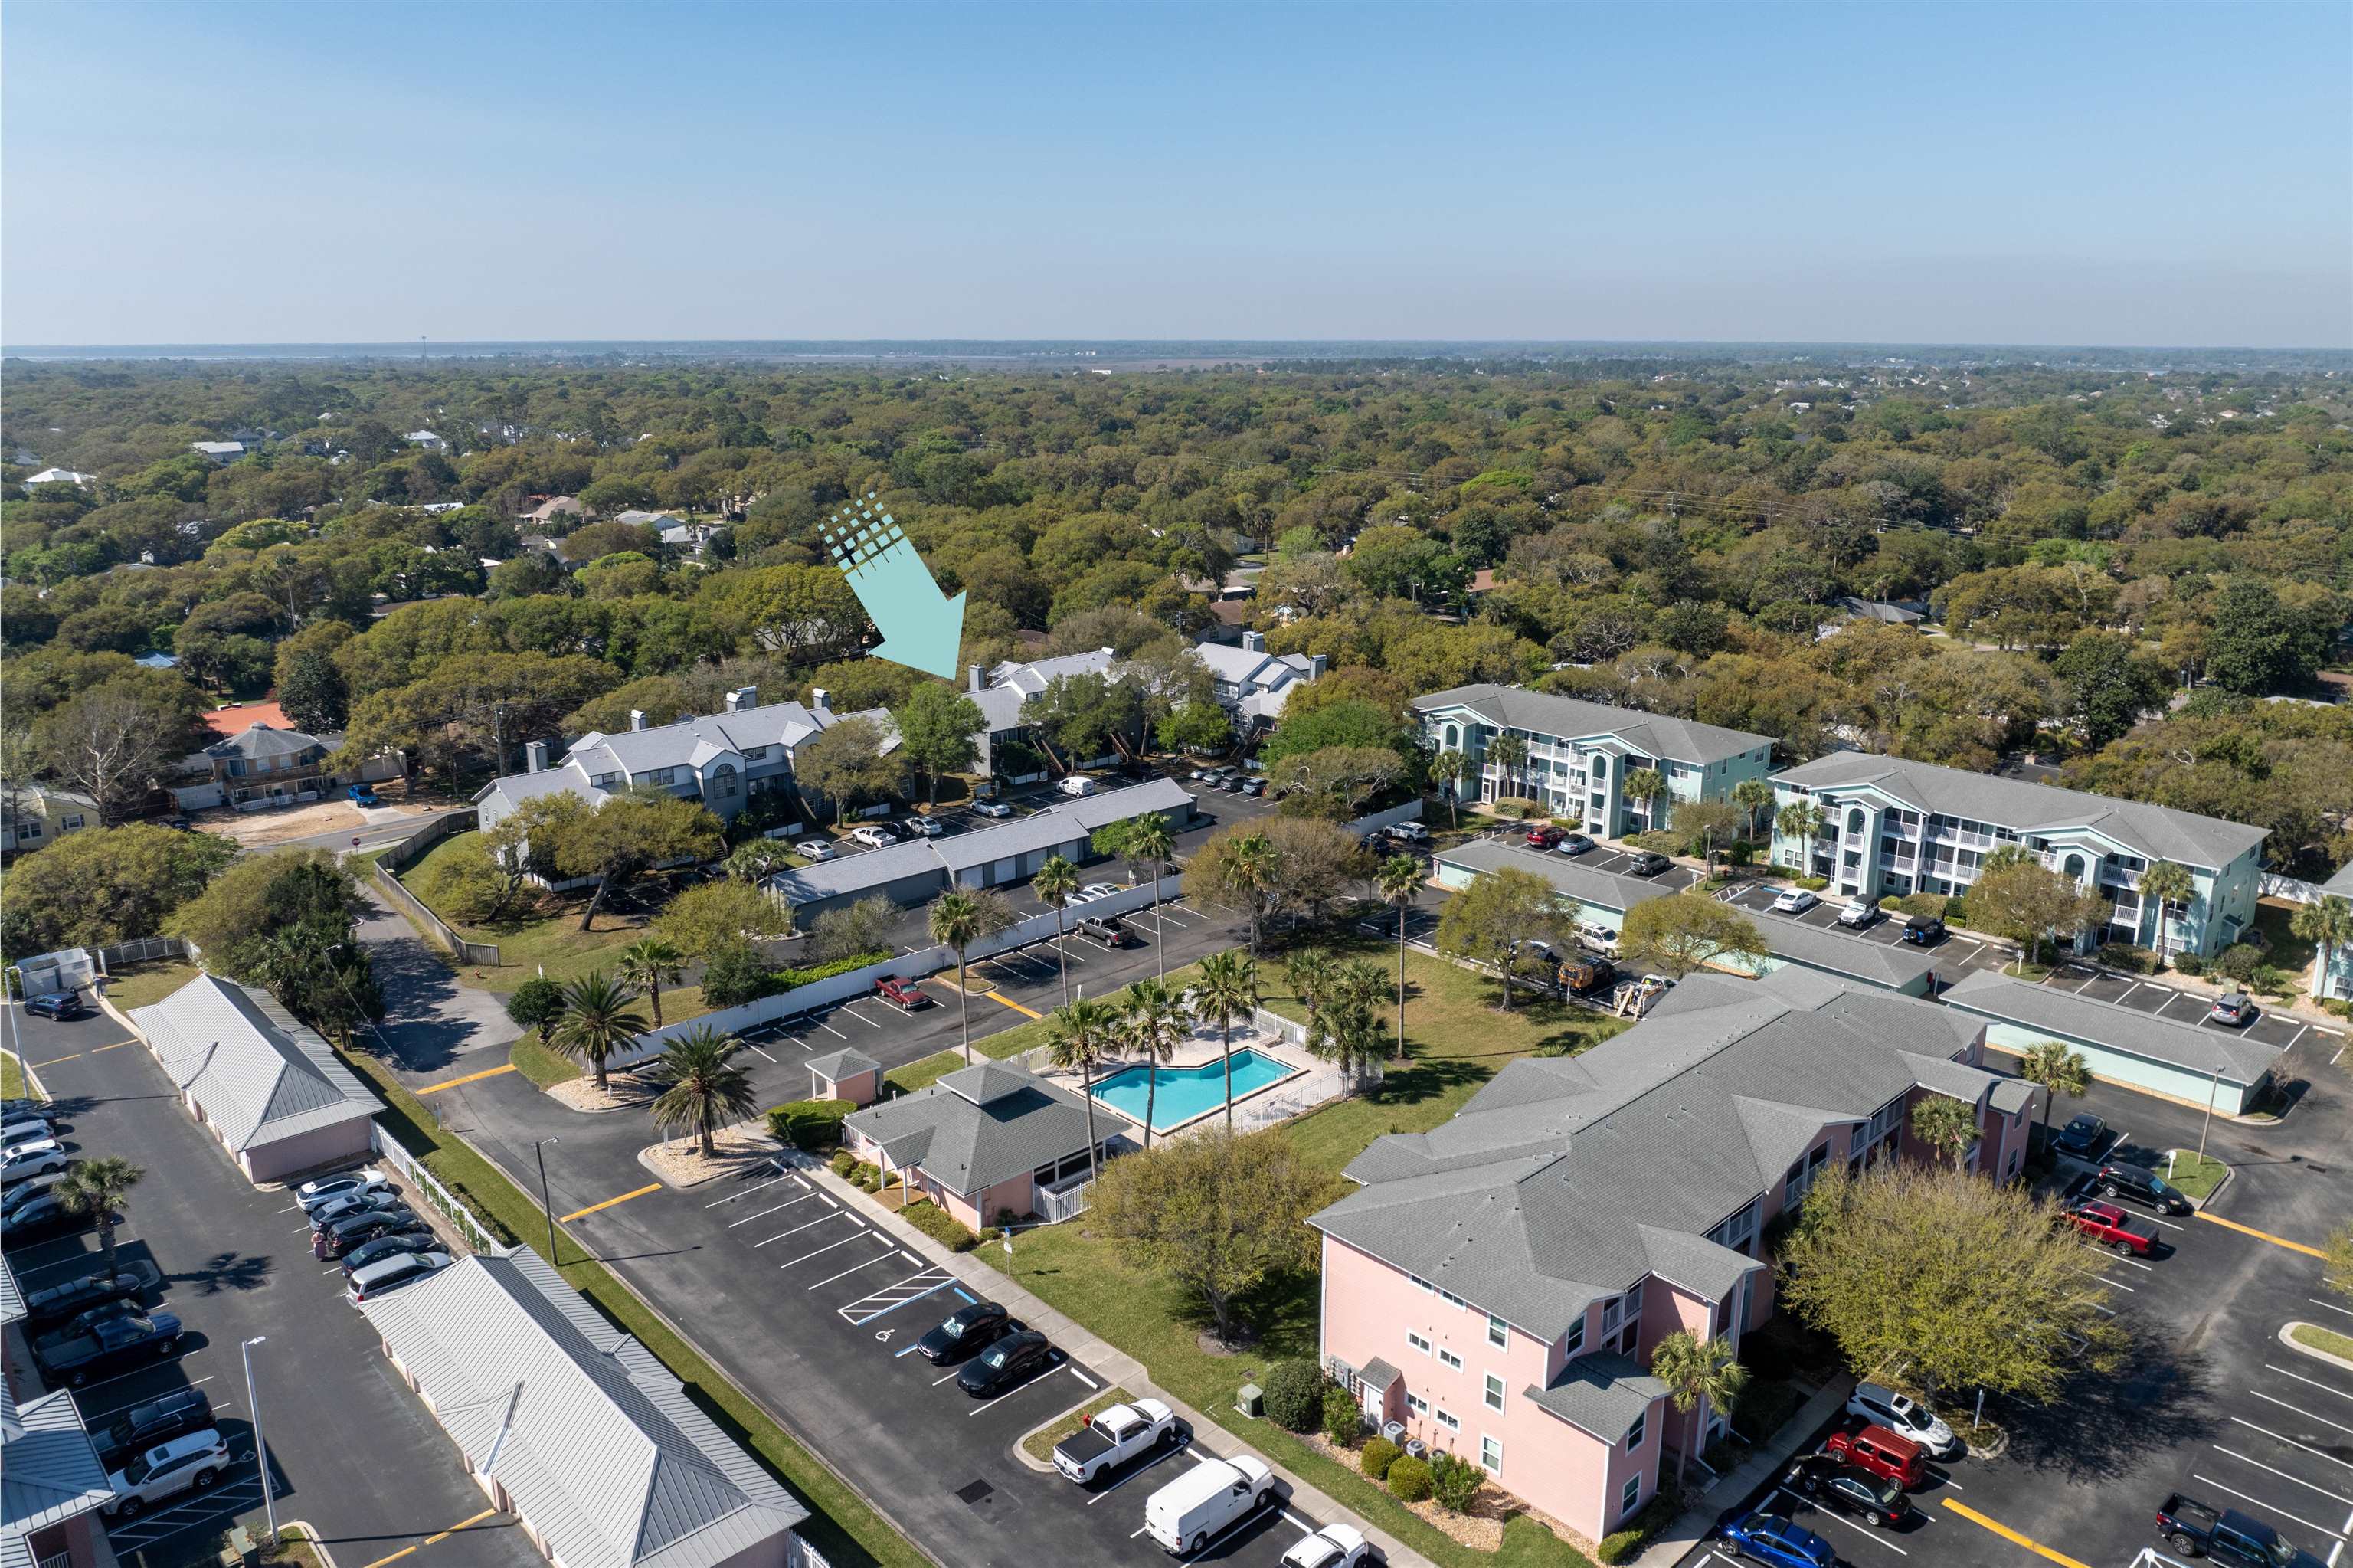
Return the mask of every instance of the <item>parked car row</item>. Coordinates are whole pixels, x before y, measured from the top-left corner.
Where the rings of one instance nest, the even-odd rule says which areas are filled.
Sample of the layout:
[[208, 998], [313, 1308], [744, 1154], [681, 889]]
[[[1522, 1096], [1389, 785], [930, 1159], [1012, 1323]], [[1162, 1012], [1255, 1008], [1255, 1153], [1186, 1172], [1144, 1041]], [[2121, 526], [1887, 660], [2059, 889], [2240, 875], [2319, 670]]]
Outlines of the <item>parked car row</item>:
[[408, 1206], [397, 1185], [381, 1169], [363, 1168], [305, 1183], [296, 1190], [297, 1201], [309, 1218], [314, 1258], [340, 1262], [349, 1301], [355, 1307], [449, 1266], [453, 1261], [427, 1221]]

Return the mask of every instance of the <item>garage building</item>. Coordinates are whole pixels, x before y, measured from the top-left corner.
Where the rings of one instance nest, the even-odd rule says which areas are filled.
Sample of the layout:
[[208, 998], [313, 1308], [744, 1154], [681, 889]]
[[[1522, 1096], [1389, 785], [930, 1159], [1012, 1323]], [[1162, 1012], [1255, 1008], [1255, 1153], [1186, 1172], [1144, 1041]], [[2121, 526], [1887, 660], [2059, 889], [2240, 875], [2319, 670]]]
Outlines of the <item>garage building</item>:
[[2282, 1053], [2239, 1032], [2156, 1015], [1983, 969], [1967, 976], [1943, 994], [1946, 1004], [1989, 1019], [1986, 1044], [2019, 1055], [2041, 1041], [2054, 1040], [2082, 1053], [2094, 1078], [2203, 1109], [2211, 1100], [2216, 1111], [2235, 1117], [2252, 1108], [2268, 1086]]

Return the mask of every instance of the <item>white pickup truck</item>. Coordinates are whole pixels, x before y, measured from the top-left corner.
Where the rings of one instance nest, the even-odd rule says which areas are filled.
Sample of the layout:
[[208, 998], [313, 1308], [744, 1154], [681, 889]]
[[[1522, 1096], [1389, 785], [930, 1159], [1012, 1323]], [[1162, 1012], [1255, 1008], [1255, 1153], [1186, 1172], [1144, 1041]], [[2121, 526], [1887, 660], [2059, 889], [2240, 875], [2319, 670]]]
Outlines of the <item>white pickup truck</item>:
[[1160, 1401], [1145, 1398], [1113, 1406], [1096, 1414], [1084, 1427], [1055, 1446], [1053, 1457], [1056, 1469], [1068, 1478], [1085, 1486], [1150, 1450], [1174, 1446], [1180, 1436], [1171, 1409]]

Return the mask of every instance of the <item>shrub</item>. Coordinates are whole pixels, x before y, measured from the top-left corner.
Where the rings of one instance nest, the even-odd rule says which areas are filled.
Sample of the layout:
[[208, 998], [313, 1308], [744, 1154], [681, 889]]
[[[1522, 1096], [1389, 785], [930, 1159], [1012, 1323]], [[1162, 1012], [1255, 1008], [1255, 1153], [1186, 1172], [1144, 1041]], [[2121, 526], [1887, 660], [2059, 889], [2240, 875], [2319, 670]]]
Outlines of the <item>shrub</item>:
[[1644, 1539], [1639, 1530], [1628, 1529], [1607, 1535], [1598, 1544], [1595, 1554], [1598, 1562], [1606, 1565], [1624, 1563], [1644, 1545]]
[[721, 948], [706, 960], [702, 980], [705, 1002], [714, 1010], [740, 1005], [771, 994], [776, 988], [773, 971], [749, 942], [733, 942]]
[[953, 1217], [929, 1202], [919, 1202], [902, 1209], [901, 1215], [927, 1235], [959, 1253], [969, 1251], [980, 1244], [982, 1239]]
[[1353, 1445], [1361, 1433], [1363, 1419], [1361, 1412], [1354, 1397], [1345, 1389], [1335, 1386], [1324, 1390], [1322, 1415], [1324, 1435], [1335, 1446], [1345, 1446]]
[[561, 985], [555, 980], [539, 977], [525, 981], [512, 992], [505, 1007], [509, 1018], [519, 1026], [537, 1031], [543, 1039], [547, 1025], [563, 1013], [565, 1007]]
[[1532, 798], [1503, 796], [1492, 802], [1493, 810], [1498, 815], [1523, 821], [1543, 813], [1543, 806]]
[[1671, 1525], [1682, 1511], [1683, 1497], [1670, 1486], [1662, 1486], [1650, 1502], [1637, 1514], [1628, 1527], [1605, 1538], [1597, 1550], [1596, 1556], [1604, 1564], [1620, 1563], [1632, 1558], [1653, 1538]]
[[1359, 1453], [1359, 1468], [1365, 1476], [1377, 1482], [1385, 1480], [1392, 1466], [1400, 1457], [1401, 1451], [1397, 1445], [1386, 1437], [1377, 1436], [1368, 1439]]
[[1392, 1496], [1401, 1502], [1409, 1503], [1424, 1500], [1432, 1496], [1433, 1478], [1430, 1464], [1410, 1456], [1401, 1456], [1388, 1467], [1387, 1485]]
[[842, 1121], [855, 1107], [849, 1101], [831, 1099], [796, 1101], [772, 1107], [767, 1113], [768, 1130], [779, 1142], [806, 1150], [813, 1150], [839, 1144]]
[[2265, 963], [2257, 966], [2250, 980], [2254, 989], [2268, 993], [2282, 993], [2287, 990], [2287, 975], [2274, 966]]
[[1968, 906], [1964, 897], [1956, 896], [1946, 898], [1942, 916], [1948, 925], [1967, 927], [1969, 923], [1970, 917]]
[[838, 1150], [829, 1162], [829, 1167], [836, 1176], [847, 1177], [859, 1163], [855, 1155], [847, 1150]]
[[1264, 1378], [1264, 1401], [1268, 1417], [1288, 1431], [1303, 1433], [1316, 1429], [1321, 1425], [1324, 1383], [1320, 1368], [1313, 1361], [1303, 1358], [1282, 1361], [1270, 1368]]
[[[770, 988], [762, 995], [790, 990], [889, 959], [892, 955], [888, 950], [871, 950], [854, 954], [807, 968], [789, 968], [770, 971]], [[708, 980], [706, 977], [705, 987], [708, 998]]]
[[1760, 1444], [1773, 1436], [1802, 1404], [1805, 1397], [1792, 1383], [1778, 1378], [1753, 1379], [1742, 1391], [1732, 1414], [1733, 1429], [1751, 1444]]
[[2205, 959], [2194, 952], [2185, 951], [2174, 954], [2170, 959], [2171, 966], [2179, 973], [2194, 978], [2202, 975], [2205, 968]]
[[2157, 972], [2161, 963], [2151, 949], [2132, 945], [2113, 943], [2101, 946], [2099, 952], [2100, 959], [2107, 966], [2140, 975], [2151, 975]]
[[1467, 1510], [1486, 1479], [1485, 1474], [1478, 1466], [1453, 1455], [1442, 1453], [1433, 1457], [1431, 1463], [1432, 1490], [1437, 1501], [1448, 1511], [1460, 1514]]
[[1691, 834], [1667, 830], [1651, 830], [1628, 835], [1624, 842], [1639, 849], [1651, 851], [1672, 856], [1689, 853], [1694, 842]]
[[1907, 915], [1924, 915], [1933, 916], [1944, 916], [1956, 900], [1941, 895], [1923, 892], [1917, 892], [1882, 900], [1883, 906], [1894, 908]]
[[1819, 893], [1829, 886], [1829, 879], [1825, 877], [1809, 875], [1794, 878], [1795, 885], [1803, 889]]
[[2348, 1001], [2346, 998], [2323, 998], [2318, 1004], [2327, 1012], [2335, 1016], [2341, 1018], [2353, 1017], [2353, 1001]]
[[2213, 968], [2216, 972], [2232, 980], [2243, 984], [2251, 981], [2263, 959], [2261, 952], [2251, 945], [2239, 943], [2227, 948], [2214, 961]]

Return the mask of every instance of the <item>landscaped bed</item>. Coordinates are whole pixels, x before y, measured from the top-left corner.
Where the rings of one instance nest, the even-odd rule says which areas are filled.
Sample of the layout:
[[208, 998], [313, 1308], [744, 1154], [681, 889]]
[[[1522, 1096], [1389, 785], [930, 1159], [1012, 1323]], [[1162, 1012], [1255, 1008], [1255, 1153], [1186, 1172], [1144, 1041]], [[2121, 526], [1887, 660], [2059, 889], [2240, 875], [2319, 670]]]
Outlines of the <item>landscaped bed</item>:
[[1124, 1389], [1113, 1387], [1079, 1409], [1066, 1414], [1022, 1437], [1021, 1447], [1029, 1457], [1042, 1464], [1051, 1464], [1054, 1446], [1078, 1432], [1099, 1413], [1128, 1401], [1132, 1397]]
[[2229, 1172], [2229, 1167], [2223, 1162], [2210, 1156], [2200, 1157], [2194, 1150], [2168, 1150], [2170, 1158], [2164, 1172], [2165, 1180], [2194, 1202], [2203, 1202], [2219, 1187]]

